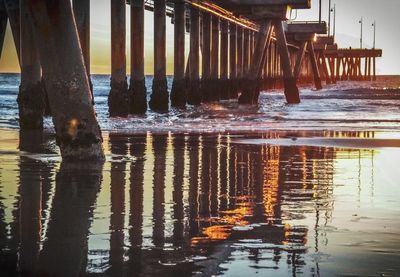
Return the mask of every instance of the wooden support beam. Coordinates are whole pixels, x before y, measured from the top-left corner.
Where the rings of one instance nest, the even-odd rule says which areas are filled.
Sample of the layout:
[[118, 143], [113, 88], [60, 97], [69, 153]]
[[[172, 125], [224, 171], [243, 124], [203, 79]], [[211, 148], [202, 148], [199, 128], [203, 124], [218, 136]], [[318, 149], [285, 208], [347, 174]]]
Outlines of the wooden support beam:
[[260, 74], [263, 64], [262, 64], [266, 46], [269, 39], [272, 34], [272, 24], [271, 20], [266, 20], [261, 23], [259, 33], [258, 31], [255, 50], [253, 57], [253, 61], [246, 77], [246, 80], [241, 81], [246, 83], [243, 85], [243, 89], [242, 93], [239, 98], [239, 104], [249, 104], [253, 105], [258, 103], [258, 99], [260, 87]]
[[21, 130], [28, 130], [43, 129], [43, 117], [45, 112], [46, 96], [41, 81], [41, 68], [36, 45], [33, 34], [32, 24], [28, 10], [26, 0], [20, 0], [20, 34], [21, 50], [20, 48], [21, 81], [17, 100], [19, 108], [19, 121]]
[[92, 102], [89, 81], [84, 62], [70, 0], [61, 0], [57, 1], [47, 0], [40, 1], [32, 0], [27, 0], [28, 13], [31, 18], [36, 41], [38, 46], [43, 73], [46, 77], [45, 82], [56, 132], [56, 140], [64, 160], [104, 160], [102, 137]]
[[199, 11], [197, 8], [191, 7], [190, 14], [190, 41], [189, 72], [188, 89], [187, 100], [189, 104], [194, 105], [199, 105], [201, 102], [201, 96], [199, 92], [199, 87], [200, 83], [199, 78], [199, 52], [200, 36]]
[[219, 46], [219, 34], [220, 28], [219, 23], [219, 18], [215, 16], [212, 16], [212, 26], [211, 49], [211, 77], [210, 92], [209, 96], [211, 96], [206, 100], [213, 101], [218, 101], [220, 98], [218, 86], [219, 82]]
[[149, 107], [153, 110], [159, 112], [164, 112], [168, 111], [169, 107], [169, 99], [166, 75], [166, 0], [158, 0], [154, 2], [154, 71], [154, 75], [151, 98], [150, 97]]
[[229, 98], [233, 99], [237, 98], [237, 26], [234, 24], [230, 23], [229, 28], [229, 81], [230, 85], [229, 86]]
[[73, 8], [76, 26], [78, 31], [81, 46], [86, 69], [88, 76], [90, 76], [90, 0], [73, 0]]
[[285, 91], [284, 89], [286, 100], [289, 104], [293, 104], [300, 103], [299, 91], [296, 84], [296, 80], [293, 74], [292, 68], [290, 62], [288, 48], [283, 26], [283, 22], [279, 20], [274, 20], [274, 24], [276, 32], [277, 38], [277, 42], [280, 56], [281, 60], [281, 64], [283, 72], [284, 85]]
[[338, 57], [334, 58], [336, 59], [335, 69], [336, 73], [335, 73], [337, 81], [340, 81], [341, 79], [340, 70], [342, 59], [343, 58]]
[[6, 8], [11, 29], [18, 59], [19, 63], [20, 61], [20, 17], [19, 4], [19, 0], [3, 0]]
[[220, 56], [220, 83], [219, 87], [221, 99], [229, 99], [229, 95], [228, 70], [228, 51], [229, 49], [228, 44], [229, 40], [228, 31], [228, 21], [224, 20], [221, 20], [220, 24], [221, 30], [221, 35]]
[[314, 48], [313, 42], [311, 41], [309, 41], [307, 45], [308, 49], [308, 52], [310, 57], [310, 61], [312, 69], [314, 81], [314, 83], [316, 90], [320, 90], [322, 89], [321, 78], [317, 61], [316, 54]]
[[246, 76], [249, 70], [250, 54], [250, 31], [246, 29], [245, 29], [243, 33], [243, 44], [244, 42], [243, 49], [243, 76]]
[[243, 79], [244, 75], [243, 74], [243, 48], [244, 44], [243, 39], [243, 28], [242, 28], [238, 26], [237, 29], [237, 76], [238, 80], [239, 80]]
[[202, 96], [202, 101], [206, 102], [210, 101], [211, 96], [214, 92], [210, 82], [211, 76], [211, 67], [212, 63], [211, 50], [211, 43], [212, 25], [211, 14], [207, 13], [203, 13], [202, 16], [202, 67], [201, 88], [200, 93]]
[[254, 31], [251, 31], [250, 29], [250, 54], [249, 67], [249, 69], [252, 62], [252, 58], [254, 53], [255, 45], [255, 36]]
[[307, 46], [307, 41], [303, 41], [305, 42], [302, 42], [297, 54], [297, 57], [294, 70], [294, 75], [296, 79], [297, 80], [298, 80], [300, 75], [301, 69]]
[[184, 0], [176, 0], [174, 6], [174, 78], [172, 86], [171, 95], [171, 106], [175, 107], [184, 108], [186, 105], [186, 92], [185, 69], [185, 8], [185, 4]]
[[357, 79], [361, 81], [363, 80], [362, 72], [361, 63], [361, 57], [357, 58], [357, 70], [358, 74], [357, 78], [358, 77]]
[[367, 73], [368, 67], [368, 60], [366, 56], [364, 59], [364, 80], [367, 80], [368, 71]]
[[327, 84], [331, 84], [332, 82], [330, 76], [328, 67], [328, 63], [326, 61], [326, 57], [324, 53], [325, 52], [321, 52], [320, 56], [321, 60], [321, 64], [323, 72], [325, 76], [325, 80]]
[[373, 59], [373, 73], [372, 80], [375, 81], [376, 81], [376, 57], [371, 58]]
[[109, 112], [110, 116], [125, 116], [129, 114], [129, 104], [128, 87], [126, 73], [126, 5], [125, 0], [113, 0], [111, 3], [111, 90], [108, 98]]
[[335, 64], [334, 58], [328, 58], [329, 66], [331, 80], [333, 84], [336, 84], [335, 67], [335, 65], [334, 62]]
[[130, 100], [130, 113], [140, 114], [145, 113], [147, 109], [147, 91], [145, 83], [144, 66], [144, 16], [145, 0], [133, 0], [131, 3], [131, 76], [129, 92]]

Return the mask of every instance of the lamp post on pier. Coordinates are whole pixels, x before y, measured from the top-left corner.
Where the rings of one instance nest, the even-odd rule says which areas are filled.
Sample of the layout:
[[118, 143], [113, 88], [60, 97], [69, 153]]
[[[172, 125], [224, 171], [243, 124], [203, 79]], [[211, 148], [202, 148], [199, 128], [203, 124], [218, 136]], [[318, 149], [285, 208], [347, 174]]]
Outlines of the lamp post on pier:
[[372, 25], [374, 30], [373, 37], [373, 49], [375, 49], [376, 43], [376, 22], [375, 19]]
[[361, 24], [361, 28], [360, 41], [360, 47], [362, 50], [363, 46], [363, 18], [362, 16], [359, 22]]
[[331, 10], [330, 8], [330, 12], [333, 12], [333, 38], [335, 38], [336, 28], [336, 4], [334, 4], [334, 6]]
[[319, 23], [321, 23], [322, 19], [322, 0], [319, 0]]
[[328, 37], [330, 37], [331, 31], [331, 11], [332, 13], [331, 4], [331, 0], [329, 0], [329, 6], [328, 21]]

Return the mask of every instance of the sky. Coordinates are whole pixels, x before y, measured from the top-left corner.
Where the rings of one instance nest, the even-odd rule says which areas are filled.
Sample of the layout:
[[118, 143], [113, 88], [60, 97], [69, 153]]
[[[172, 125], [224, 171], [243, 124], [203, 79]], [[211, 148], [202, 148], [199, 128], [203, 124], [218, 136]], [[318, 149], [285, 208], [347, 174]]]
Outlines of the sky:
[[[336, 3], [336, 40], [340, 48], [345, 48], [349, 47], [358, 48], [360, 43], [360, 27], [359, 20], [363, 16], [364, 26], [363, 37], [364, 47], [373, 47], [373, 30], [372, 23], [376, 20], [377, 31], [376, 36], [376, 48], [383, 48], [383, 57], [377, 60], [377, 74], [400, 75], [400, 22], [398, 18], [400, 9], [400, 0], [332, 0], [332, 6]], [[92, 73], [100, 73], [109, 74], [111, 61], [110, 54], [111, 49], [110, 26], [110, 0], [91, 0], [91, 67]], [[0, 61], [0, 72], [19, 72], [19, 68], [13, 40], [8, 26], [2, 54]], [[145, 74], [152, 74], [153, 70], [153, 13], [145, 11]], [[170, 18], [167, 18], [167, 74], [173, 74], [173, 26]], [[318, 20], [318, 0], [312, 0], [312, 8], [307, 10], [294, 10], [291, 18], [298, 20]], [[129, 58], [129, 29], [130, 22], [129, 10], [127, 6], [127, 62]], [[328, 20], [328, 0], [322, 0], [323, 19]], [[186, 42], [190, 39], [187, 33]], [[128, 73], [130, 71], [128, 62]]]

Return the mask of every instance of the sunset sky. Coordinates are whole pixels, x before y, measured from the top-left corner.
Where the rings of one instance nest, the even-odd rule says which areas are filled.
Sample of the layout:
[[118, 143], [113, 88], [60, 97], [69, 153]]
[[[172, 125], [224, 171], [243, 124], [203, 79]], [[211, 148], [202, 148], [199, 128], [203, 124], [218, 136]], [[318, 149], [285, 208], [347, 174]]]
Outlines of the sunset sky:
[[[398, 12], [400, 8], [400, 0], [332, 0], [332, 6], [335, 2], [337, 9], [336, 26], [337, 42], [340, 47], [359, 47], [360, 27], [359, 21], [362, 15], [364, 19], [364, 47], [373, 47], [373, 30], [372, 23], [376, 19], [377, 27], [376, 48], [383, 48], [383, 58], [378, 59], [377, 74], [393, 74], [400, 75], [400, 23], [398, 19]], [[92, 73], [110, 73], [110, 0], [91, 0], [91, 55]], [[0, 72], [19, 72], [19, 68], [13, 41], [8, 27], [0, 63]], [[151, 12], [146, 12], [145, 19], [145, 68], [146, 74], [152, 74], [153, 68], [153, 17]], [[167, 74], [173, 74], [173, 26], [169, 17], [167, 20]], [[318, 0], [312, 0], [312, 10], [298, 10], [297, 14], [293, 12], [292, 17], [298, 20], [318, 20]], [[129, 26], [130, 16], [127, 8], [127, 53], [129, 62]], [[328, 0], [323, 0], [323, 18], [327, 20], [328, 16]], [[189, 37], [187, 33], [187, 41]]]

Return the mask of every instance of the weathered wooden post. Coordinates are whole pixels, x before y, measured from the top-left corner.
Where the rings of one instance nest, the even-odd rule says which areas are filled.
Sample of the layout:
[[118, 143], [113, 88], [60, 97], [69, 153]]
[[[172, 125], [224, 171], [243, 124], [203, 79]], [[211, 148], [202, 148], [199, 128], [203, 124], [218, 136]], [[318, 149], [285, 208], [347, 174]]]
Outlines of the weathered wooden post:
[[212, 31], [211, 46], [212, 44], [211, 51], [211, 74], [210, 79], [211, 77], [210, 96], [210, 101], [218, 101], [220, 98], [218, 86], [219, 80], [219, 28], [219, 18], [216, 16], [212, 16]]
[[21, 47], [20, 51], [21, 81], [17, 100], [19, 108], [19, 121], [21, 130], [38, 129], [43, 129], [43, 118], [45, 111], [45, 93], [41, 81], [41, 68], [36, 46], [33, 35], [32, 25], [27, 8], [26, 0], [20, 0], [20, 36]]
[[86, 72], [77, 30], [75, 24], [71, 3], [69, 0], [61, 0], [57, 1], [47, 0], [40, 1], [34, 0], [27, 0], [27, 5], [33, 28], [40, 55], [40, 59], [45, 79], [45, 83], [56, 132], [56, 141], [59, 146], [64, 160], [104, 160], [101, 132], [96, 117], [92, 102], [88, 76]]
[[202, 67], [201, 86], [200, 93], [202, 96], [202, 101], [207, 102], [211, 101], [212, 96], [213, 92], [213, 88], [211, 85], [211, 44], [212, 24], [211, 15], [208, 13], [203, 13], [202, 16]]
[[76, 26], [78, 31], [80, 43], [84, 60], [87, 73], [90, 80], [90, 0], [73, 0], [73, 8]]
[[330, 72], [330, 77], [333, 84], [336, 84], [336, 79], [335, 72], [334, 67], [335, 69], [334, 63], [334, 59], [330, 57], [328, 59], [329, 70]]
[[237, 27], [234, 23], [230, 23], [229, 28], [229, 98], [237, 98], [237, 39], [236, 35]]
[[318, 90], [322, 89], [321, 78], [317, 61], [315, 53], [314, 46], [312, 41], [309, 41], [307, 45], [308, 49], [308, 53], [309, 53], [312, 70], [313, 73], [314, 83], [316, 90]]
[[228, 43], [229, 39], [228, 34], [228, 21], [224, 20], [221, 20], [220, 24], [221, 30], [221, 36], [220, 57], [220, 83], [219, 87], [220, 93], [220, 98], [225, 100], [230, 98], [229, 97], [229, 92], [228, 85], [229, 87], [228, 78]]
[[185, 17], [185, 4], [184, 0], [177, 0], [174, 4], [174, 78], [172, 86], [171, 95], [171, 106], [183, 108], [186, 106], [186, 92], [185, 69], [185, 24], [186, 26]]
[[199, 51], [200, 37], [199, 11], [197, 8], [191, 7], [190, 14], [190, 43], [189, 66], [189, 72], [188, 89], [187, 100], [189, 104], [194, 105], [199, 105], [201, 102], [201, 96], [199, 92], [199, 87], [200, 83], [199, 76]]
[[269, 39], [272, 34], [272, 25], [270, 20], [266, 20], [261, 23], [260, 29], [257, 35], [255, 51], [252, 59], [253, 61], [250, 68], [245, 80], [241, 80], [246, 83], [242, 84], [243, 89], [242, 93], [239, 98], [239, 104], [257, 104], [260, 87], [260, 80], [259, 80], [262, 70], [263, 54], [264, 56], [266, 46]]
[[125, 0], [113, 0], [111, 3], [111, 90], [108, 98], [109, 112], [110, 116], [125, 116], [129, 114], [129, 106], [128, 87], [126, 75], [126, 4]]
[[158, 0], [154, 2], [154, 75], [151, 98], [150, 99], [149, 105], [152, 110], [159, 112], [164, 112], [168, 111], [169, 105], [169, 99], [166, 75], [166, 4], [165, 0]]
[[336, 58], [336, 69], [335, 69], [336, 71], [335, 76], [336, 74], [336, 78], [339, 82], [341, 79], [340, 71], [342, 60], [342, 58], [338, 56]]
[[243, 28], [239, 26], [237, 26], [237, 46], [236, 44], [237, 50], [237, 86], [238, 92], [241, 91], [243, 78], [244, 78], [243, 71], [243, 48], [244, 44], [243, 39]]
[[371, 62], [371, 56], [368, 56], [368, 79], [366, 80], [371, 81], [371, 65], [372, 67]]
[[323, 49], [320, 53], [321, 64], [323, 72], [325, 76], [325, 80], [327, 84], [331, 84], [332, 83], [328, 69], [328, 66], [326, 61], [326, 57], [324, 53], [324, 51]]
[[7, 24], [8, 18], [7, 12], [3, 1], [0, 1], [0, 60], [1, 58], [3, 47], [5, 36]]
[[254, 31], [250, 30], [250, 54], [249, 67], [250, 69], [250, 65], [252, 62], [252, 58], [254, 53], [255, 45], [255, 36]]
[[362, 79], [367, 80], [367, 75], [368, 65], [368, 61], [367, 57], [364, 57], [364, 78]]
[[243, 48], [243, 76], [247, 76], [246, 75], [249, 69], [250, 57], [250, 30], [246, 29], [244, 29], [243, 36], [244, 37], [243, 42], [244, 43]]
[[377, 80], [376, 75], [376, 58], [374, 55], [372, 59], [373, 63], [373, 75], [372, 80], [375, 81]]
[[284, 90], [286, 99], [289, 104], [293, 104], [300, 103], [299, 91], [296, 84], [296, 80], [293, 73], [290, 62], [288, 48], [284, 31], [283, 26], [283, 22], [279, 20], [274, 20], [274, 24], [276, 32], [277, 38], [277, 42], [281, 61], [282, 71], [283, 69]]
[[5, 5], [6, 10], [8, 15], [8, 18], [10, 25], [13, 37], [16, 50], [18, 59], [19, 62], [20, 60], [20, 17], [19, 4], [19, 0], [3, 0]]
[[147, 108], [147, 92], [145, 83], [144, 66], [144, 0], [131, 0], [131, 75], [129, 91], [130, 101], [130, 112], [136, 114], [141, 114], [146, 112]]
[[302, 42], [297, 54], [297, 57], [294, 69], [294, 75], [296, 79], [297, 80], [298, 80], [300, 75], [301, 69], [307, 46], [307, 41], [304, 41]]

